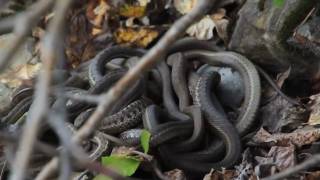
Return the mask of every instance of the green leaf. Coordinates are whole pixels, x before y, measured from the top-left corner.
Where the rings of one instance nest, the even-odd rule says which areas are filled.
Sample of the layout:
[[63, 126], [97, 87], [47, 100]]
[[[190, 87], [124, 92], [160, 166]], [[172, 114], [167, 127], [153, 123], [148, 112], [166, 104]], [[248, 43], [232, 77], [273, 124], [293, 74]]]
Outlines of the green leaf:
[[277, 7], [281, 7], [285, 4], [285, 0], [273, 0], [273, 5], [275, 5]]
[[99, 175], [93, 178], [95, 179], [92, 180], [112, 180], [112, 178], [106, 176], [99, 174], [101, 175]]
[[149, 149], [149, 144], [151, 135], [150, 132], [146, 131], [148, 130], [143, 130], [141, 134], [140, 139], [141, 144], [144, 151], [144, 153], [148, 153]]
[[102, 164], [113, 169], [119, 173], [124, 176], [129, 176], [133, 175], [138, 168], [141, 162], [139, 159], [132, 157], [128, 156], [124, 156], [110, 155], [112, 156], [102, 157]]

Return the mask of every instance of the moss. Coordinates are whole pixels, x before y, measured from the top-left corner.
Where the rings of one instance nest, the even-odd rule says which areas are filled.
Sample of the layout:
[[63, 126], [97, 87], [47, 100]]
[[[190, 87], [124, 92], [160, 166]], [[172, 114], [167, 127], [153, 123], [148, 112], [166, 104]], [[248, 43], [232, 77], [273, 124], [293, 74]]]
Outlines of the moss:
[[[286, 40], [292, 35], [293, 31], [297, 25], [301, 22], [315, 5], [316, 5], [317, 1], [315, 0], [299, 0], [297, 5], [296, 8], [288, 12], [288, 15], [286, 16], [281, 28], [277, 34], [277, 39], [279, 40], [282, 45], [287, 46]], [[287, 2], [287, 4], [289, 3], [291, 2]]]

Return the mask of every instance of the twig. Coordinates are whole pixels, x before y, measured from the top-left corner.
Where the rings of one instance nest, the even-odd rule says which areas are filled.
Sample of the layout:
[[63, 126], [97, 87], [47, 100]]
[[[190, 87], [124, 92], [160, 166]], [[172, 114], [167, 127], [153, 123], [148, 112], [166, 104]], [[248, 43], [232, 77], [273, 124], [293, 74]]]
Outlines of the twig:
[[[45, 144], [37, 140], [35, 143], [35, 149], [49, 156], [55, 156], [59, 155], [59, 153], [53, 146], [46, 144]], [[17, 143], [19, 141], [19, 137], [14, 136], [9, 133], [6, 133], [0, 132], [0, 138], [4, 143], [13, 144]]]
[[[36, 140], [41, 121], [48, 109], [49, 103], [48, 105], [49, 100], [48, 96], [50, 91], [50, 87], [53, 67], [57, 58], [57, 49], [61, 48], [61, 43], [64, 41], [59, 38], [62, 33], [63, 26], [65, 21], [65, 15], [69, 6], [71, 5], [72, 0], [57, 0], [55, 11], [56, 15], [53, 19], [49, 26], [48, 32], [42, 41], [41, 58], [43, 61], [43, 68], [39, 75], [39, 79], [36, 85], [35, 94], [35, 99], [30, 109], [25, 126], [24, 127], [18, 150], [13, 165], [12, 172], [10, 175], [10, 180], [22, 180], [26, 171], [33, 148], [33, 146]], [[41, 6], [42, 10], [33, 10], [43, 12], [43, 6]], [[49, 2], [48, 0], [44, 0], [45, 2]], [[42, 3], [44, 1], [39, 1]]]
[[319, 165], [320, 161], [320, 154], [318, 154], [309, 158], [309, 159], [302, 163], [291, 168], [288, 168], [288, 169], [281, 172], [272, 176], [261, 179], [262, 180], [281, 180], [296, 174], [304, 170], [306, 170], [318, 165]]
[[[76, 134], [73, 139], [74, 141], [78, 142], [90, 136], [94, 130], [96, 126], [105, 114], [110, 110], [112, 106], [124, 93], [126, 89], [137, 81], [140, 77], [140, 75], [144, 73], [156, 65], [162, 58], [165, 55], [168, 48], [175, 41], [179, 35], [183, 34], [188, 27], [193, 23], [200, 18], [210, 9], [211, 5], [215, 4], [217, 0], [202, 0], [198, 2], [197, 6], [193, 8], [191, 12], [181, 18], [172, 25], [172, 26], [153, 48], [150, 49], [142, 58], [136, 66], [129, 70], [127, 74], [116, 83], [106, 94], [102, 95], [102, 100], [96, 109], [90, 117], [86, 122], [80, 129]], [[43, 170], [44, 172], [40, 172], [41, 176], [41, 179], [46, 179], [52, 173], [56, 170], [58, 164], [58, 160], [59, 159], [55, 158], [45, 166]]]
[[60, 173], [59, 180], [69, 180], [71, 175], [72, 169], [71, 164], [71, 160], [70, 153], [68, 149], [62, 148], [60, 151], [60, 163], [61, 161], [60, 169]]
[[81, 94], [76, 94], [67, 92], [63, 94], [59, 94], [55, 92], [53, 93], [57, 96], [58, 95], [61, 97], [65, 97], [65, 98], [74, 100], [81, 101], [94, 104], [98, 104], [100, 102], [101, 96], [99, 95], [95, 95], [83, 94], [79, 95]]
[[133, 150], [132, 149], [131, 153], [139, 156], [150, 162], [154, 159], [153, 156], [150, 155], [139, 151]]
[[[52, 5], [54, 1], [52, 0], [41, 0], [30, 7], [26, 12], [16, 16], [14, 23], [15, 23], [14, 28], [15, 37], [12, 41], [8, 46], [8, 51], [2, 55], [0, 57], [0, 72], [2, 72], [7, 66], [17, 50], [21, 47], [26, 38], [26, 37], [33, 27], [39, 22], [41, 17], [49, 10]], [[11, 19], [6, 19], [2, 22], [2, 26], [0, 26], [4, 31], [10, 29], [11, 23], [8, 21]]]

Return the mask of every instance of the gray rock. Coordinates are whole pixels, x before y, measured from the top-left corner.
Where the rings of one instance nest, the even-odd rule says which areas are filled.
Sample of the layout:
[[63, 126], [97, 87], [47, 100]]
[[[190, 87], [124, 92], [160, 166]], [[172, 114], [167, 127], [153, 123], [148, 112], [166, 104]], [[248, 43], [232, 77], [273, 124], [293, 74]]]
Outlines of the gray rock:
[[312, 56], [302, 56], [300, 52], [288, 45], [287, 40], [292, 34], [294, 30], [316, 4], [320, 2], [316, 0], [286, 0], [283, 7], [278, 7], [272, 4], [272, 1], [260, 0], [247, 0], [238, 13], [239, 17], [233, 32], [229, 45], [229, 49], [236, 51], [248, 57], [248, 58], [270, 70], [276, 72], [284, 71], [289, 66], [291, 66], [294, 74], [313, 72], [312, 70], [316, 71], [315, 67], [315, 63], [317, 63], [317, 58]]

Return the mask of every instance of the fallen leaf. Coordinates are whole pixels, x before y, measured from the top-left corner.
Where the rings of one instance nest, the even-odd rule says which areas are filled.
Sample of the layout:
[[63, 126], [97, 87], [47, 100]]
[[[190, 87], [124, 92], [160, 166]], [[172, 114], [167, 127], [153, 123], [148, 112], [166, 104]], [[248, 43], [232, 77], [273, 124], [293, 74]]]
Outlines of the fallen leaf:
[[179, 12], [182, 14], [185, 14], [191, 11], [194, 6], [196, 5], [197, 1], [198, 0], [174, 0], [174, 6], [177, 10]]
[[5, 84], [11, 88], [16, 88], [20, 86], [25, 81], [30, 80], [36, 76], [36, 75], [39, 71], [41, 67], [41, 63], [36, 63], [38, 64], [27, 64], [17, 65], [14, 69], [8, 70], [4, 73], [0, 75], [0, 82]]
[[191, 36], [195, 37], [200, 40], [208, 40], [212, 38], [213, 36], [213, 31], [216, 26], [216, 25], [213, 20], [210, 16], [205, 16], [204, 18], [199, 21], [199, 22], [192, 25], [186, 30], [186, 33], [190, 35]]
[[211, 15], [211, 18], [214, 20], [220, 20], [225, 18], [226, 14], [226, 10], [223, 8], [219, 8], [215, 13]]
[[142, 6], [148, 6], [146, 5], [152, 1], [150, 0], [138, 0], [138, 1], [141, 7]]
[[300, 106], [296, 106], [290, 103], [285, 99], [280, 96], [277, 96], [274, 98], [267, 104], [260, 108], [259, 113], [260, 111], [259, 118], [263, 123], [263, 127], [267, 129], [268, 131], [272, 133], [287, 132], [291, 132], [295, 129], [302, 125], [304, 123], [305, 123], [309, 116], [309, 111], [304, 107]]
[[235, 166], [235, 170], [236, 170], [238, 175], [236, 179], [237, 180], [242, 180], [246, 179], [251, 180], [257, 180], [257, 177], [254, 172], [253, 163], [252, 165], [253, 156], [251, 151], [250, 148], [247, 148], [242, 154], [242, 161], [240, 165]]
[[281, 73], [277, 74], [277, 77], [276, 82], [279, 88], [281, 88], [283, 85], [286, 79], [288, 79], [289, 76], [291, 72], [291, 68], [290, 66], [287, 70]]
[[238, 175], [238, 173], [234, 170], [227, 170], [223, 169], [222, 171], [213, 170], [213, 168], [209, 173], [204, 176], [203, 180], [221, 180], [219, 179], [228, 180], [234, 180]]
[[309, 125], [316, 125], [320, 124], [320, 94], [318, 94], [310, 96], [309, 106], [311, 111], [308, 122]]
[[307, 174], [305, 177], [305, 180], [316, 180], [320, 179], [320, 171], [317, 171], [308, 173]]
[[282, 171], [288, 168], [296, 165], [296, 160], [295, 149], [294, 145], [290, 144], [292, 145], [287, 147], [274, 146], [271, 148], [267, 156], [265, 157], [258, 157], [260, 156], [255, 157], [256, 160], [260, 166], [261, 167], [255, 167], [260, 169], [256, 169], [255, 171], [259, 177], [263, 177], [271, 175], [277, 172]]
[[[276, 174], [278, 171], [276, 165], [273, 163], [268, 163], [266, 164], [259, 164], [256, 166], [255, 167], [254, 172], [255, 170], [255, 174], [259, 177], [258, 179], [265, 177], [266, 177]], [[256, 158], [257, 160], [257, 157]]]
[[275, 146], [271, 148], [268, 154], [268, 157], [272, 158], [275, 164], [276, 164], [280, 171], [281, 171], [288, 168], [293, 166], [296, 165], [295, 147], [293, 145], [291, 146], [285, 147]]
[[134, 45], [141, 47], [145, 47], [149, 45], [159, 34], [159, 32], [153, 29], [149, 28], [137, 28], [139, 29], [131, 28], [119, 28], [114, 34], [117, 43], [123, 44], [127, 44]]
[[137, 18], [141, 17], [145, 15], [146, 7], [147, 6], [143, 6], [131, 5], [125, 4], [127, 5], [122, 6], [119, 11], [119, 13], [121, 16], [128, 17], [133, 17]]
[[271, 134], [262, 128], [261, 128], [253, 138], [252, 137], [253, 142], [270, 146], [276, 145], [279, 146], [289, 146], [292, 144], [291, 143], [299, 147], [310, 144], [316, 141], [320, 138], [320, 129], [300, 130], [290, 133], [283, 133]]
[[186, 180], [186, 177], [182, 170], [177, 169], [173, 169], [173, 170], [165, 172], [164, 174], [167, 178], [169, 180]]
[[92, 0], [94, 1], [89, 1], [89, 2], [86, 9], [86, 14], [87, 18], [91, 24], [92, 24], [96, 27], [101, 27], [105, 16], [110, 8], [110, 7], [107, 2], [107, 0]]

